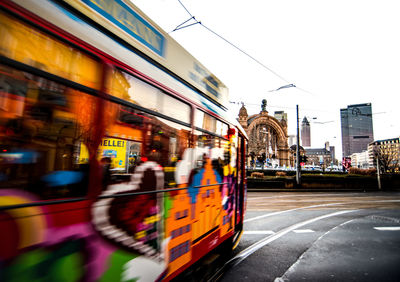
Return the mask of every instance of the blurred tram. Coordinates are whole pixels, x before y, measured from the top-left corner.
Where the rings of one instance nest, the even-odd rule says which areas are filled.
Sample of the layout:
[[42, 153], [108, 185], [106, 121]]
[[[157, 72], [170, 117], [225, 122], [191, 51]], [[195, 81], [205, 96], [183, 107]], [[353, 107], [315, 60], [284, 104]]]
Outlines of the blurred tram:
[[204, 67], [128, 0], [103, 1], [99, 0], [0, 0], [0, 281], [155, 281], [176, 279], [220, 253], [227, 254], [237, 245], [242, 231], [246, 194], [245, 161], [246, 135], [236, 120], [227, 114], [228, 94], [225, 85]]

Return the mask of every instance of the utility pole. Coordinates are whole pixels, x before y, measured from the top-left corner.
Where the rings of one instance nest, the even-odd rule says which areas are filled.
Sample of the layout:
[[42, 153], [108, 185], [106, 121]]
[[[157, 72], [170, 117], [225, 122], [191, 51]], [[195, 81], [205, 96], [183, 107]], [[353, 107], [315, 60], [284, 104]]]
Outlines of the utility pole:
[[296, 183], [298, 187], [301, 185], [301, 175], [300, 156], [300, 150], [299, 125], [299, 114], [298, 105], [296, 105], [296, 110], [297, 126], [296, 147]]
[[382, 188], [381, 184], [380, 171], [379, 159], [377, 157], [377, 175], [378, 187], [380, 191]]
[[381, 185], [380, 168], [380, 162], [379, 164], [380, 154], [378, 152], [378, 148], [376, 144], [374, 146], [374, 151], [376, 155], [377, 172], [377, 175], [378, 187], [380, 191], [382, 187]]

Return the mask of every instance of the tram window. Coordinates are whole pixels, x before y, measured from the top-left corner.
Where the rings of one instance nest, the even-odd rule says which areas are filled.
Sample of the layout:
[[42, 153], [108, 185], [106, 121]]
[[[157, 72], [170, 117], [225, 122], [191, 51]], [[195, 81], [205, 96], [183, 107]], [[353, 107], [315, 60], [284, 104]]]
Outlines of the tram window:
[[228, 125], [218, 120], [217, 119], [216, 130], [216, 134], [220, 135], [221, 136], [226, 136], [228, 132]]
[[146, 152], [150, 159], [156, 161], [164, 167], [169, 166], [174, 166], [177, 160], [181, 159], [184, 152], [189, 146], [191, 130], [190, 128], [158, 117], [153, 117], [151, 129], [151, 135], [149, 135], [148, 145], [146, 149]]
[[216, 127], [217, 119], [201, 111], [196, 109], [195, 114], [195, 125], [196, 127], [204, 129], [210, 132], [215, 133], [216, 131]]
[[186, 123], [190, 123], [190, 106], [175, 98], [163, 92], [157, 88], [118, 69], [114, 69], [110, 78], [108, 86], [110, 94], [156, 112], [163, 114]]
[[[81, 153], [84, 149], [82, 144], [93, 144], [93, 130], [96, 120], [94, 114], [97, 98], [45, 79], [31, 74], [0, 65], [0, 189], [23, 189], [35, 194], [42, 199], [81, 196], [86, 195], [88, 184], [88, 152], [86, 155]], [[88, 146], [90, 151], [96, 149]]]
[[160, 118], [156, 118], [153, 120], [151, 140], [148, 147], [146, 147], [146, 152], [150, 160], [154, 160], [162, 166], [164, 171], [164, 180], [165, 184], [164, 187], [168, 188], [177, 187], [177, 181], [175, 178], [176, 165], [181, 161], [185, 162], [189, 160], [184, 160], [184, 152], [190, 147], [191, 133], [191, 128], [179, 124]]
[[134, 109], [108, 101], [104, 103], [103, 123], [105, 136], [103, 137], [97, 150], [97, 158], [103, 165], [106, 160], [111, 174], [117, 174], [120, 176], [111, 178], [117, 181], [125, 180], [128, 178], [120, 174], [132, 173], [140, 161], [143, 141], [143, 132], [151, 118], [146, 114]]
[[15, 60], [42, 70], [62, 77], [95, 89], [99, 89], [100, 83], [100, 73], [102, 69], [98, 61], [97, 61], [85, 53], [62, 42], [5, 14], [0, 12], [0, 54]]
[[162, 109], [163, 107], [162, 113], [166, 115], [186, 123], [190, 123], [190, 106], [168, 95], [164, 95], [163, 98], [162, 105]]
[[207, 114], [202, 111], [196, 109], [195, 114], [195, 125], [197, 128], [201, 128], [210, 132], [223, 136], [227, 135], [228, 129], [228, 125]]
[[219, 148], [226, 149], [228, 145], [228, 141], [226, 139], [213, 135], [197, 130], [195, 130], [194, 133], [195, 146], [201, 148], [210, 148], [208, 149]]
[[194, 135], [195, 147], [197, 148], [195, 158], [197, 163], [197, 167], [200, 167], [204, 165], [205, 157], [210, 159], [213, 167], [223, 178], [223, 167], [230, 163], [231, 158], [230, 157], [231, 154], [229, 148], [229, 144], [228, 140], [203, 132], [195, 130]]
[[133, 109], [108, 102], [105, 111], [109, 113], [111, 108], [116, 107], [118, 109], [116, 114], [107, 118], [109, 121], [106, 125], [105, 132], [106, 136], [103, 138], [98, 150], [98, 159], [109, 158], [111, 177], [111, 183], [124, 182], [129, 181], [131, 173], [135, 173], [135, 168], [144, 161], [154, 161], [164, 169], [164, 187], [176, 187], [175, 170], [177, 162], [181, 160], [185, 151], [189, 146], [191, 132], [191, 128], [180, 124]]
[[194, 123], [195, 127], [199, 128], [203, 128], [203, 122], [205, 113], [204, 112], [197, 109], [195, 109], [194, 116]]

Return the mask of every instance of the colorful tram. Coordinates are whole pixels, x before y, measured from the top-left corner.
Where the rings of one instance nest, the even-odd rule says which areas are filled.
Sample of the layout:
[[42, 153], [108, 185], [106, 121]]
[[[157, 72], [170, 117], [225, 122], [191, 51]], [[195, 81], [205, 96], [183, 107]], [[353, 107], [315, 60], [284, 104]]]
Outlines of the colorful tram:
[[245, 161], [246, 135], [237, 122], [227, 114], [227, 89], [220, 81], [129, 1], [73, 0], [1, 0], [0, 8], [0, 281], [154, 281], [174, 279], [214, 252], [231, 250], [238, 243], [242, 231], [246, 194]]

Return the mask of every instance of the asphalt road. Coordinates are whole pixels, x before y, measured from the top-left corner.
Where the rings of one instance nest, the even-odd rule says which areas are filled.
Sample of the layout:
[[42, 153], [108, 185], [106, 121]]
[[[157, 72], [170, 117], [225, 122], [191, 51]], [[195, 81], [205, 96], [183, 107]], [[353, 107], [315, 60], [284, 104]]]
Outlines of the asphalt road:
[[400, 281], [400, 193], [390, 193], [384, 192], [366, 193], [288, 193], [252, 192], [248, 194], [246, 216], [243, 235], [234, 257], [228, 264], [221, 281], [382, 281]]

